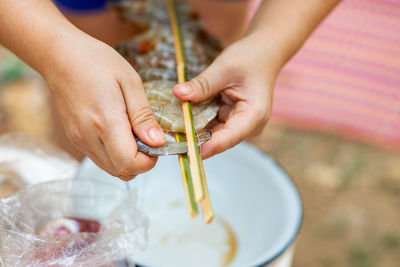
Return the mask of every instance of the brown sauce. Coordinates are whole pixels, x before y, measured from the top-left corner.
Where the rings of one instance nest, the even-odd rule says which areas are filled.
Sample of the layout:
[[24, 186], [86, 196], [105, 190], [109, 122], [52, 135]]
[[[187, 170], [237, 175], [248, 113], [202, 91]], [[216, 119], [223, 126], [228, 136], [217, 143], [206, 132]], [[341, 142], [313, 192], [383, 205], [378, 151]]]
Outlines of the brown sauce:
[[225, 230], [227, 234], [227, 241], [226, 239], [227, 247], [229, 248], [227, 252], [225, 253], [223, 261], [221, 265], [223, 267], [229, 266], [229, 265], [233, 260], [237, 252], [238, 245], [237, 240], [235, 234], [230, 226], [226, 221], [221, 218], [217, 218], [217, 219], [221, 224]]

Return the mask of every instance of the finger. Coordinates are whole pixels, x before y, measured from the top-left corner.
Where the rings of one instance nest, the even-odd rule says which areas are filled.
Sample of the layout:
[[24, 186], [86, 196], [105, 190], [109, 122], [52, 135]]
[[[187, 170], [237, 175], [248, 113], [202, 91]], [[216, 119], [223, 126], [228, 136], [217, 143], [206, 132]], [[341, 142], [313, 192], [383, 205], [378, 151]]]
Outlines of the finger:
[[[86, 136], [81, 133], [84, 132], [92, 132], [87, 129], [82, 131], [78, 130], [75, 126], [66, 131], [68, 138], [75, 147], [81, 152], [85, 155], [89, 157], [95, 164], [105, 171], [113, 175], [113, 169], [112, 164], [106, 164], [104, 159], [101, 155], [101, 152], [96, 151], [97, 144], [92, 141], [98, 137], [93, 135]], [[97, 156], [98, 153], [100, 156]]]
[[228, 81], [226, 73], [226, 69], [219, 66], [218, 63], [213, 63], [202, 73], [190, 81], [184, 83], [178, 84], [173, 87], [173, 92], [177, 98], [183, 101], [192, 101], [197, 102], [202, 101], [209, 98], [225, 88], [228, 84]]
[[251, 134], [251, 136], [255, 136], [259, 135], [264, 131], [266, 124], [260, 124]]
[[[105, 150], [104, 146], [102, 142], [98, 136], [90, 135], [89, 138], [87, 136], [86, 138], [82, 135], [80, 143], [75, 139], [71, 139], [72, 143], [84, 154], [90, 158], [95, 164], [105, 171], [114, 176], [118, 176], [117, 175], [115, 168], [108, 156]], [[89, 132], [94, 132], [92, 131], [86, 131]]]
[[88, 140], [88, 143], [90, 147], [90, 150], [88, 156], [102, 169], [110, 174], [114, 176], [118, 176], [118, 174], [115, 167], [111, 161], [105, 149], [104, 145], [102, 141], [99, 137], [95, 137]]
[[77, 146], [76, 146], [78, 150], [88, 157], [99, 167], [105, 171], [109, 173], [114, 176], [115, 176], [115, 174], [111, 168], [105, 164], [103, 164], [103, 161], [105, 160], [100, 160], [99, 157], [97, 157], [96, 153], [91, 151], [88, 147], [84, 147], [81, 145]]
[[143, 141], [147, 144], [153, 146], [159, 146], [164, 144], [166, 140], [163, 132], [154, 115], [147, 98], [142, 84], [139, 77], [135, 73], [135, 78], [131, 78], [125, 81], [127, 82], [121, 84], [123, 94], [129, 117], [130, 123], [136, 135]]
[[[86, 155], [99, 167], [103, 170], [110, 174], [110, 175], [114, 176], [118, 176], [113, 166], [112, 169], [108, 164], [104, 164], [104, 159], [100, 159], [96, 154], [95, 152], [90, 151], [86, 151], [85, 154]], [[112, 166], [112, 163], [111, 164]]]
[[229, 117], [233, 107], [232, 105], [225, 104], [221, 106], [218, 112], [218, 120], [221, 122], [225, 122], [227, 121]]
[[201, 147], [202, 157], [205, 159], [222, 152], [236, 145], [241, 142], [244, 138], [252, 133], [257, 127], [260, 122], [260, 116], [256, 112], [252, 110], [248, 111], [242, 110], [237, 111], [233, 110], [231, 115], [228, 120], [224, 123], [218, 124], [212, 128], [212, 138]]
[[[103, 126], [106, 124], [98, 121], [100, 120], [90, 120], [85, 120], [79, 121], [79, 123], [69, 127], [67, 133], [68, 137], [72, 142], [80, 151], [86, 155], [97, 165], [102, 169], [107, 172], [114, 176], [117, 174], [115, 168], [107, 154], [103, 143], [99, 135], [100, 135], [103, 130], [108, 128]], [[86, 119], [94, 117], [92, 117], [88, 115]]]
[[148, 156], [137, 151], [136, 143], [132, 134], [128, 118], [122, 121], [115, 122], [101, 138], [104, 144], [107, 153], [116, 170], [117, 176], [124, 180], [129, 180], [138, 174], [142, 173], [151, 169], [155, 165], [157, 158]]

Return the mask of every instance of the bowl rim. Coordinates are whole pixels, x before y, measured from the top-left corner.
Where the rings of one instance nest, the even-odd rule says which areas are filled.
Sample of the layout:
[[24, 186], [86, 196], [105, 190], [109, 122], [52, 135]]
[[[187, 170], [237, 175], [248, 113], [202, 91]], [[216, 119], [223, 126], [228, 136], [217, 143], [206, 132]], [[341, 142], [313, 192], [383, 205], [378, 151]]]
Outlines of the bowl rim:
[[254, 145], [249, 145], [256, 150], [264, 157], [268, 158], [274, 164], [283, 171], [284, 175], [287, 179], [289, 183], [293, 187], [299, 201], [300, 212], [300, 216], [297, 224], [293, 234], [281, 249], [272, 257], [266, 259], [261, 264], [256, 265], [250, 267], [262, 267], [273, 262], [279, 258], [283, 254], [294, 244], [298, 236], [303, 225], [304, 216], [303, 199], [298, 189], [297, 185], [294, 181], [290, 174], [284, 166], [277, 160], [271, 156]]
[[[252, 150], [257, 153], [262, 157], [269, 161], [280, 170], [287, 181], [291, 186], [296, 194], [296, 198], [298, 199], [299, 213], [299, 217], [295, 228], [292, 235], [278, 251], [272, 257], [268, 256], [266, 258], [256, 265], [250, 265], [247, 267], [262, 267], [275, 261], [292, 246], [295, 242], [298, 236], [303, 225], [304, 216], [303, 199], [298, 189], [297, 185], [294, 181], [290, 174], [284, 166], [277, 160], [259, 148], [254, 145], [247, 142], [242, 142], [237, 146], [242, 146]], [[76, 176], [76, 179], [80, 177], [82, 173], [82, 165], [92, 161], [86, 157], [80, 162]], [[133, 266], [140, 267], [150, 267], [152, 266], [136, 264]]]

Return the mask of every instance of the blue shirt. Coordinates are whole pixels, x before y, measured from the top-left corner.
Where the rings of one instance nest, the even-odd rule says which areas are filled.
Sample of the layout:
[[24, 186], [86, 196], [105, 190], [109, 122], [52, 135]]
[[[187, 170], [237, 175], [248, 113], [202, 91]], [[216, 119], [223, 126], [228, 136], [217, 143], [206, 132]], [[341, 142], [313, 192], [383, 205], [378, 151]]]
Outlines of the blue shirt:
[[109, 0], [53, 0], [54, 3], [59, 7], [76, 11], [91, 11], [105, 8], [106, 5]]
[[[75, 11], [92, 11], [100, 9], [104, 9], [106, 6], [107, 2], [112, 1], [120, 1], [118, 0], [53, 0], [58, 7]], [[244, 1], [242, 0], [218, 0], [221, 1]]]

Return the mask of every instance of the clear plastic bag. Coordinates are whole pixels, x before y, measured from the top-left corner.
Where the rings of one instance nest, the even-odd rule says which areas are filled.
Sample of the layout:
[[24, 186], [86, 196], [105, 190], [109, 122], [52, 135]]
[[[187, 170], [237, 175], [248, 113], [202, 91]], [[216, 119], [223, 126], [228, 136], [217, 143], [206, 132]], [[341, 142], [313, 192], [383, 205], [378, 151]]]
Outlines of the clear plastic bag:
[[[87, 179], [76, 179], [48, 182], [27, 187], [11, 197], [0, 199], [0, 263], [4, 266], [10, 267], [75, 266], [117, 266], [113, 261], [122, 259], [144, 248], [147, 242], [147, 221], [136, 206], [137, 196], [135, 190], [130, 189], [123, 184]], [[99, 231], [89, 231], [85, 232], [73, 231], [71, 233], [58, 235], [51, 234], [53, 225], [63, 220], [67, 226], [77, 219], [83, 219], [87, 229], [100, 226]]]
[[32, 135], [25, 133], [7, 133], [0, 136], [0, 183], [6, 179], [18, 187], [22, 187], [28, 185], [55, 180], [74, 178], [78, 167], [78, 161], [74, 159], [62, 150]]

